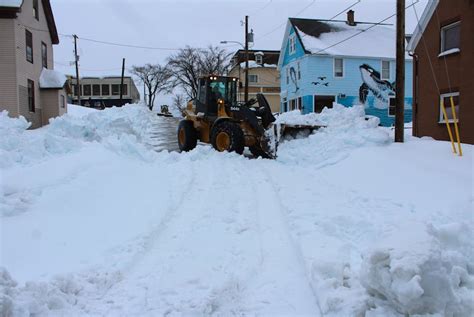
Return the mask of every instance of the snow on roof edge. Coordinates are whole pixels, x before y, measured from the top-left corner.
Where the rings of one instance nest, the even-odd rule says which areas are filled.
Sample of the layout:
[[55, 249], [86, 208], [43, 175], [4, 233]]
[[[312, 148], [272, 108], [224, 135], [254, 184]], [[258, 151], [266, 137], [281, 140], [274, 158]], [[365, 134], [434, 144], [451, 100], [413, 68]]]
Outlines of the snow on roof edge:
[[39, 81], [39, 84], [40, 88], [45, 89], [62, 89], [67, 81], [67, 77], [62, 73], [57, 71], [44, 68], [41, 73]]
[[0, 0], [0, 7], [13, 8], [19, 8], [22, 6], [23, 2], [23, 0]]

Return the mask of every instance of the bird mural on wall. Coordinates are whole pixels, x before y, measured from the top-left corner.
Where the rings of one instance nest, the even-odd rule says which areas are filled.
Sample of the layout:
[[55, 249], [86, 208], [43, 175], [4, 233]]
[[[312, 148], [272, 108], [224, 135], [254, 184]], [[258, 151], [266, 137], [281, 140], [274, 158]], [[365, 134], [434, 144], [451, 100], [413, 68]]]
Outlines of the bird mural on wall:
[[316, 86], [318, 86], [319, 85], [327, 87], [329, 86], [329, 82], [325, 82], [325, 80], [328, 78], [324, 76], [320, 76], [316, 78], [320, 81], [315, 81], [311, 83]]

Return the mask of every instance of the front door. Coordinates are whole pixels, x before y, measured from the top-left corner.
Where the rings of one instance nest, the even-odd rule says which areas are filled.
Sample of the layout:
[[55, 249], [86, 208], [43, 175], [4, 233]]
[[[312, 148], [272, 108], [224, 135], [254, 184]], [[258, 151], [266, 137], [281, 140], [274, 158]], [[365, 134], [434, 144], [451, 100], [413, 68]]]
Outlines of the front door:
[[335, 102], [335, 96], [315, 95], [314, 98], [314, 112], [319, 113], [326, 107], [328, 108], [332, 108], [333, 106], [333, 102]]

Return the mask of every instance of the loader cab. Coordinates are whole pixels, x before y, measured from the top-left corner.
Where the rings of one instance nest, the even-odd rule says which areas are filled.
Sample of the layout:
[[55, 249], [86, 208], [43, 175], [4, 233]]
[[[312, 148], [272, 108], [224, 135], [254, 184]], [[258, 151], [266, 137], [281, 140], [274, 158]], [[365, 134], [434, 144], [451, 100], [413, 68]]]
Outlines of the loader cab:
[[233, 105], [237, 103], [237, 93], [238, 79], [233, 77], [219, 76], [207, 76], [199, 78], [198, 93], [196, 100], [196, 111], [197, 113], [201, 112], [209, 116], [217, 116], [218, 100], [222, 99], [226, 105]]

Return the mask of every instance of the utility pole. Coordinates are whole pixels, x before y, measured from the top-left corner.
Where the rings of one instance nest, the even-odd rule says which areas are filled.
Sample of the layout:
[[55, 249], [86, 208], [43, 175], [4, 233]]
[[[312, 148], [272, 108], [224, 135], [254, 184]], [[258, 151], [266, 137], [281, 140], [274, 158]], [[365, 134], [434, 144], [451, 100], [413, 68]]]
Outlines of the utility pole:
[[76, 77], [76, 84], [77, 92], [78, 104], [81, 105], [81, 90], [79, 74], [79, 64], [78, 66], [79, 58], [77, 52], [77, 40], [78, 38], [76, 34], [73, 35], [74, 41], [74, 51], [75, 59]]
[[249, 40], [248, 35], [249, 37], [248, 28], [248, 16], [245, 16], [245, 91], [244, 96], [245, 102], [248, 102], [248, 89], [249, 73], [248, 75], [249, 69], [249, 53], [248, 46]]
[[396, 89], [395, 104], [395, 142], [404, 143], [404, 110], [405, 88], [405, 0], [397, 0], [396, 44]]
[[120, 106], [124, 105], [123, 104], [123, 96], [124, 80], [125, 62], [125, 58], [123, 58], [122, 67], [121, 79], [120, 94]]

